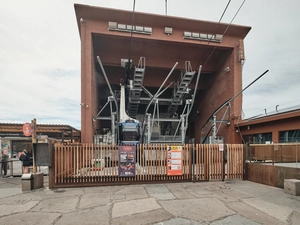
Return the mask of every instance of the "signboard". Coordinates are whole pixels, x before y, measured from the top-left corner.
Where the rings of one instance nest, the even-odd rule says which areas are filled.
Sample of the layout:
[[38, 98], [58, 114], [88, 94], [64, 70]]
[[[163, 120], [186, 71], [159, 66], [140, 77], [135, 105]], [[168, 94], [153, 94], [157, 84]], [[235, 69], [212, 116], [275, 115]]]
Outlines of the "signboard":
[[31, 136], [31, 132], [32, 134], [31, 129], [32, 131], [31, 124], [30, 123], [26, 122], [23, 126], [23, 134], [26, 136]]
[[136, 146], [130, 145], [121, 145], [123, 146], [119, 146], [119, 176], [124, 177], [130, 177], [135, 176], [135, 170]]
[[167, 175], [171, 176], [174, 175], [182, 175], [182, 146], [172, 146], [168, 145], [167, 148]]
[[219, 144], [219, 151], [224, 151], [224, 144]]
[[52, 166], [51, 163], [52, 160], [51, 159], [50, 151], [49, 147], [47, 143], [34, 143], [33, 146], [34, 155], [35, 161], [35, 165], [38, 166]]

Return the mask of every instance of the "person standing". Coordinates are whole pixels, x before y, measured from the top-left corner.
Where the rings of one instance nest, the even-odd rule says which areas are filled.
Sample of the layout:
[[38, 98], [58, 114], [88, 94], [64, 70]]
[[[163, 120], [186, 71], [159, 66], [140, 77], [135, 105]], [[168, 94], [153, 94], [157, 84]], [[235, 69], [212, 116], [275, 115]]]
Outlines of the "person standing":
[[30, 159], [30, 158], [29, 154], [28, 154], [26, 149], [25, 148], [19, 158], [22, 162], [22, 174], [25, 173], [29, 173]]
[[1, 173], [2, 177], [6, 177], [7, 175], [7, 165], [9, 156], [6, 154], [5, 155], [2, 149], [1, 153], [2, 157], [1, 158], [1, 168], [3, 172], [3, 176]]

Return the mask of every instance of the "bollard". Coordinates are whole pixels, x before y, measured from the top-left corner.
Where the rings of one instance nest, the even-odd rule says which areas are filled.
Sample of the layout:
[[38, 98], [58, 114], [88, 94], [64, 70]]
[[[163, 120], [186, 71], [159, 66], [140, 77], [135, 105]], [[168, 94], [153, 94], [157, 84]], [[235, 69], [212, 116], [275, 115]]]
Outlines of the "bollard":
[[33, 189], [38, 189], [44, 187], [44, 174], [42, 173], [34, 173], [36, 174], [32, 174], [33, 178]]
[[22, 182], [22, 191], [31, 191], [33, 188], [33, 178], [32, 174], [23, 174], [21, 178]]

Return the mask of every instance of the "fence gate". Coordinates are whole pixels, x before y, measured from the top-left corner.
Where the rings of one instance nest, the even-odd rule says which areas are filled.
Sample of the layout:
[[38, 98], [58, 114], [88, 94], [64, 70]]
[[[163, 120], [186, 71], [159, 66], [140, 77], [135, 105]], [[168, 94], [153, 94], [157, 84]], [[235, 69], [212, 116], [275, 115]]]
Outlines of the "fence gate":
[[142, 145], [138, 146], [131, 153], [132, 147], [122, 153], [119, 146], [115, 145], [74, 144], [67, 145], [57, 143], [51, 148], [53, 163], [49, 170], [49, 188], [58, 187], [91, 186], [142, 183], [147, 183], [190, 181], [202, 181], [232, 179], [242, 179], [243, 173], [243, 145], [186, 144], [180, 147], [161, 144]]

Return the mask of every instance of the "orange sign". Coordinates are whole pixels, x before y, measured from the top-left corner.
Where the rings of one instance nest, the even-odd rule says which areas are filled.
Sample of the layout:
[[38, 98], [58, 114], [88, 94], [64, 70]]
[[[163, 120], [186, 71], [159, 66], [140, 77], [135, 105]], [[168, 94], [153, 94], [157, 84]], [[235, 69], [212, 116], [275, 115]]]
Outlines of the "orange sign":
[[167, 149], [167, 175], [182, 175], [182, 146], [169, 146], [168, 144]]
[[32, 131], [31, 124], [27, 122], [23, 125], [23, 134], [26, 136], [30, 136], [32, 134], [31, 129]]

